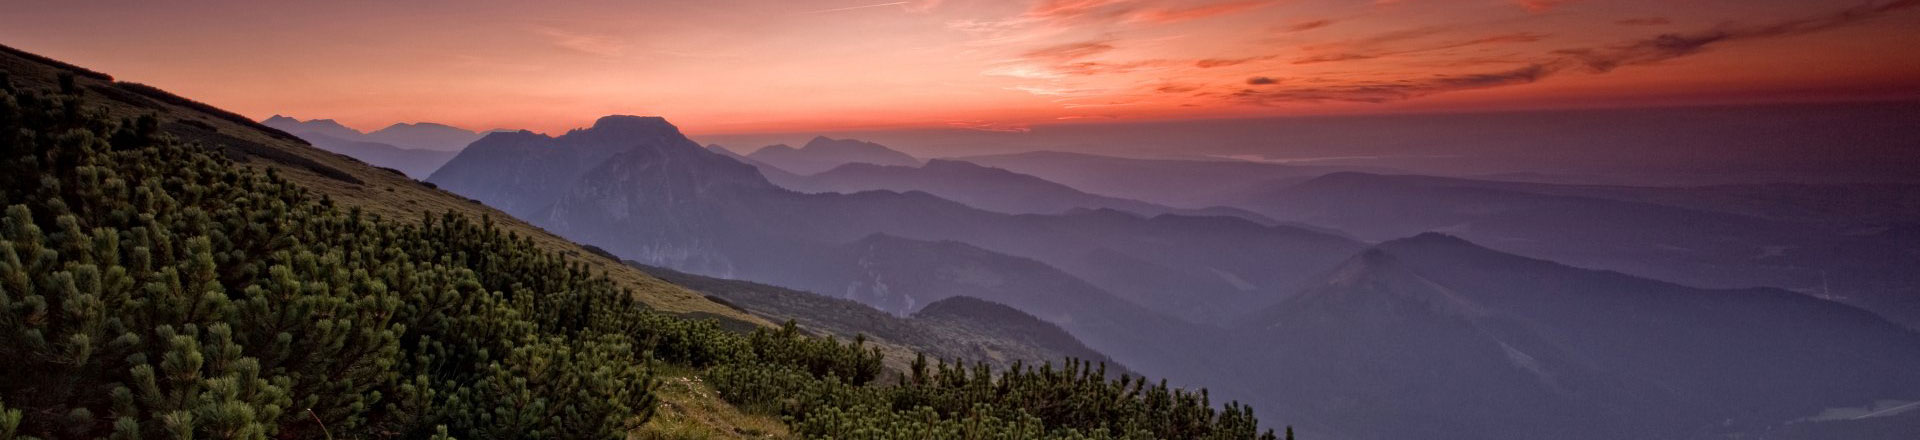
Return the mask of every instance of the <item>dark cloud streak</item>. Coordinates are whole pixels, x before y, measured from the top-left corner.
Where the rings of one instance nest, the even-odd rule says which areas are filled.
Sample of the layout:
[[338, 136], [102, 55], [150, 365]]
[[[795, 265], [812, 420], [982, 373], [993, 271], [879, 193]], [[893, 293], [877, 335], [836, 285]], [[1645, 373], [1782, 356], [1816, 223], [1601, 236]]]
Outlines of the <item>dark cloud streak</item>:
[[1309, 21], [1301, 22], [1286, 26], [1282, 30], [1289, 33], [1306, 31], [1326, 27], [1335, 23], [1335, 21], [1330, 19], [1319, 19]]
[[1644, 18], [1639, 18], [1619, 20], [1614, 24], [1625, 26], [1657, 26], [1671, 24], [1669, 19], [1662, 17], [1648, 17]]
[[1232, 99], [1255, 104], [1268, 105], [1290, 102], [1319, 102], [1330, 101], [1378, 103], [1411, 99], [1441, 93], [1528, 84], [1571, 70], [1602, 74], [1622, 67], [1652, 64], [1702, 53], [1714, 46], [1743, 41], [1802, 35], [1849, 26], [1920, 5], [1920, 0], [1896, 0], [1882, 3], [1868, 3], [1822, 15], [1751, 26], [1729, 25], [1710, 30], [1687, 33], [1669, 33], [1604, 48], [1588, 48], [1554, 51], [1553, 56], [1516, 69], [1476, 74], [1442, 76], [1388, 81], [1373, 81], [1306, 87], [1262, 89], [1243, 89], [1230, 95]]
[[1604, 49], [1579, 49], [1558, 51], [1585, 65], [1592, 72], [1603, 73], [1624, 66], [1650, 64], [1700, 53], [1713, 45], [1739, 41], [1800, 35], [1833, 29], [1879, 17], [1892, 12], [1920, 5], [1920, 0], [1898, 0], [1881, 4], [1868, 3], [1820, 16], [1791, 20], [1756, 26], [1725, 26], [1712, 30], [1688, 33], [1670, 33]]
[[1086, 41], [1045, 47], [1028, 51], [1022, 54], [1023, 58], [1042, 60], [1063, 61], [1069, 61], [1094, 56], [1116, 49], [1109, 41]]

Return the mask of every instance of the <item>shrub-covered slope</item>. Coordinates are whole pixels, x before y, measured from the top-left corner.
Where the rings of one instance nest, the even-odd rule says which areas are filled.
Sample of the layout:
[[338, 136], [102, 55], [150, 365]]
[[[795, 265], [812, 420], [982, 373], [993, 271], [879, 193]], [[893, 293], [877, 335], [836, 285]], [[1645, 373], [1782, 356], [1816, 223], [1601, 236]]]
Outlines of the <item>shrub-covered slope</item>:
[[[724, 398], [751, 413], [784, 416], [798, 436], [813, 438], [1261, 438], [1249, 408], [1231, 404], [1217, 411], [1202, 393], [1145, 386], [1145, 379], [1110, 379], [1088, 364], [1003, 370], [918, 366], [896, 386], [866, 386], [880, 375], [880, 354], [863, 343], [804, 337], [793, 327], [736, 334], [714, 323], [655, 312], [601, 268], [492, 221], [444, 211], [400, 218], [376, 213], [285, 176], [287, 164], [328, 165], [285, 158], [265, 167], [243, 166], [229, 149], [162, 129], [180, 118], [154, 110], [129, 117], [85, 100], [92, 90], [74, 73], [57, 74], [53, 87], [40, 87], [0, 73], [0, 193], [0, 358], [0, 438], [623, 438], [650, 419], [662, 394], [653, 372], [664, 368], [696, 372]], [[367, 184], [353, 174], [310, 168], [327, 179]]]

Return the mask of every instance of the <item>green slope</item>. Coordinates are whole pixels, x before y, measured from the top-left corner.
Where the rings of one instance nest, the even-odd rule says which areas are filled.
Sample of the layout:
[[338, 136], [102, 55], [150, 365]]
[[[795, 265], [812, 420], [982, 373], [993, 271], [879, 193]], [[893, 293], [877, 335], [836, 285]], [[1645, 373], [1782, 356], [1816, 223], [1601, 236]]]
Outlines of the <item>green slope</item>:
[[[1251, 409], [1233, 404], [1216, 411], [1203, 393], [1146, 385], [1144, 378], [1110, 378], [1088, 363], [1032, 369], [916, 365], [897, 386], [868, 386], [882, 371], [879, 349], [802, 336], [794, 327], [741, 334], [681, 313], [752, 323], [760, 320], [597, 256], [592, 252], [417, 183], [293, 142], [290, 137], [205, 105], [9, 49], [0, 56], [0, 162], [9, 172], [0, 177], [0, 333], [0, 356], [9, 360], [0, 377], [0, 438], [604, 438], [633, 436], [789, 435], [810, 438], [1258, 438]], [[767, 420], [774, 415], [792, 422], [791, 430]]]

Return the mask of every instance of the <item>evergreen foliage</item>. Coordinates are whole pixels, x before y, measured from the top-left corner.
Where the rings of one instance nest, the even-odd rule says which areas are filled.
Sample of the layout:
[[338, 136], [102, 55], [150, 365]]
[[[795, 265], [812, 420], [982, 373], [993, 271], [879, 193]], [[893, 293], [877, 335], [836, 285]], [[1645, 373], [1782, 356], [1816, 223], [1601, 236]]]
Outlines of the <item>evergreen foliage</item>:
[[84, 105], [77, 86], [53, 91], [18, 89], [0, 77], [0, 192], [0, 430], [0, 438], [217, 439], [322, 438], [620, 438], [648, 419], [656, 406], [652, 368], [662, 362], [703, 370], [724, 398], [748, 409], [787, 416], [796, 433], [809, 438], [1263, 438], [1248, 408], [1233, 403], [1216, 412], [1206, 397], [1133, 378], [1108, 379], [1103, 368], [1070, 361], [1062, 368], [928, 366], [923, 358], [897, 386], [871, 386], [881, 374], [881, 355], [860, 337], [849, 343], [803, 335], [793, 326], [738, 335], [713, 324], [653, 312], [604, 277], [489, 223], [448, 214], [407, 221], [381, 219], [306, 192], [272, 171], [239, 166], [201, 146], [183, 145], [160, 129], [158, 114], [116, 121]]
[[791, 420], [795, 432], [810, 438], [984, 438], [1126, 439], [1275, 439], [1271, 431], [1260, 432], [1251, 408], [1231, 402], [1222, 410], [1213, 410], [1205, 391], [1191, 392], [1168, 387], [1164, 381], [1152, 386], [1142, 377], [1109, 378], [1103, 366], [1069, 359], [1058, 369], [1050, 363], [1034, 369], [1018, 364], [997, 373], [984, 363], [971, 366], [943, 363], [930, 366], [922, 355], [895, 387], [853, 387], [840, 376], [810, 374], [795, 368], [727, 365], [711, 369], [707, 377], [727, 400], [747, 403], [750, 410], [778, 413]]

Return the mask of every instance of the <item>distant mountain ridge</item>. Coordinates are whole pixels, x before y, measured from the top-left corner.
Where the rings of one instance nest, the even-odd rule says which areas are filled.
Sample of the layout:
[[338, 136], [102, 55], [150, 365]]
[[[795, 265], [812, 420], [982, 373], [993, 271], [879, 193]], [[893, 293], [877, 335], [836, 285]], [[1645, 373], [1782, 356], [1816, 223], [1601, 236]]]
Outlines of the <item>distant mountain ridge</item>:
[[[926, 192], [867, 191], [811, 194], [781, 188], [760, 165], [691, 142], [662, 120], [615, 116], [561, 137], [505, 133], [462, 154], [431, 179], [445, 188], [521, 213], [541, 227], [636, 261], [711, 276], [733, 277], [858, 301], [900, 318], [962, 296], [1004, 304], [1058, 326], [1076, 339], [1138, 371], [1216, 387], [1217, 396], [1251, 400], [1266, 414], [1310, 414], [1309, 434], [1362, 440], [1418, 437], [1532, 439], [1698, 438], [1763, 433], [1825, 409], [1920, 397], [1920, 342], [1913, 333], [1856, 308], [1775, 289], [1703, 289], [1520, 257], [1449, 236], [1425, 234], [1372, 246], [1333, 234], [1230, 217], [1165, 214], [1149, 217], [1118, 210], [1078, 208], [1055, 214], [1007, 214], [978, 209]], [[1328, 189], [1328, 195], [1289, 199], [1352, 219], [1376, 221], [1369, 237], [1455, 225], [1420, 212], [1427, 206], [1492, 190], [1370, 197], [1370, 188], [1390, 188], [1363, 174], [1311, 174], [1290, 182], [1252, 179], [1251, 173], [1228, 179], [1236, 191], [1273, 188]], [[1480, 216], [1513, 202], [1529, 213], [1604, 219], [1685, 211], [1602, 200], [1601, 211], [1542, 194], [1501, 194], [1450, 215]], [[1676, 218], [1748, 223], [1729, 213], [1683, 214]], [[1644, 230], [1643, 237], [1700, 226], [1687, 224]], [[1210, 163], [1174, 174], [1202, 175], [1221, 169]]]
[[[635, 263], [637, 267], [666, 281], [695, 290], [724, 302], [776, 320], [794, 320], [804, 328], [813, 329], [843, 338], [852, 338], [864, 335], [904, 344], [936, 359], [987, 362], [998, 367], [1007, 367], [1014, 363], [1057, 362], [1067, 357], [1108, 363], [1116, 373], [1129, 371], [1105, 355], [1088, 347], [1061, 328], [1006, 305], [971, 297], [952, 297], [931, 303], [910, 317], [889, 314], [855, 301], [751, 282], [707, 277]], [[890, 358], [910, 359], [914, 353], [889, 353]]]
[[767, 146], [744, 156], [798, 175], [807, 175], [826, 171], [835, 167], [851, 163], [863, 163], [880, 165], [917, 166], [922, 161], [910, 155], [886, 147], [879, 144], [852, 139], [834, 139], [819, 135], [797, 149], [783, 144]]
[[398, 170], [415, 179], [424, 179], [450, 159], [461, 149], [480, 137], [479, 133], [435, 123], [398, 123], [371, 133], [363, 133], [330, 119], [301, 120], [280, 115], [275, 115], [261, 121], [263, 125], [283, 130], [326, 150], [347, 155], [374, 165]]
[[658, 120], [659, 130], [623, 135], [612, 133], [604, 119], [594, 127], [555, 138], [527, 133], [489, 135], [428, 180], [635, 261], [708, 275], [738, 277], [791, 286], [814, 286], [805, 280], [823, 272], [800, 270], [794, 262], [815, 259], [821, 250], [879, 233], [919, 240], [957, 240], [998, 252], [1043, 261], [1136, 302], [1196, 317], [1230, 313], [1244, 306], [1209, 310], [1208, 302], [1162, 296], [1159, 289], [1176, 279], [1188, 295], [1230, 298], [1252, 305], [1274, 300], [1272, 293], [1330, 265], [1361, 245], [1345, 238], [1299, 228], [1166, 215], [1149, 218], [1118, 211], [1078, 210], [1051, 216], [1015, 216], [980, 210], [924, 193], [872, 191], [850, 194], [801, 194], [773, 185], [754, 167], [704, 149]]
[[1059, 214], [1078, 208], [1119, 210], [1150, 217], [1164, 214], [1233, 216], [1267, 224], [1276, 223], [1271, 219], [1252, 212], [1234, 208], [1181, 209], [1128, 199], [1091, 194], [1037, 177], [963, 161], [943, 159], [932, 159], [919, 166], [883, 165], [864, 163], [848, 163], [817, 174], [802, 176], [787, 175], [769, 179], [786, 188], [809, 193], [830, 192], [849, 193], [872, 190], [921, 191], [981, 209], [1012, 214]]
[[1344, 426], [1342, 436], [1363, 439], [1421, 438], [1470, 439], [1489, 431], [1525, 433], [1524, 438], [1599, 439], [1643, 437], [1692, 438], [1711, 426], [1728, 433], [1761, 432], [1832, 407], [1857, 406], [1878, 400], [1920, 398], [1920, 336], [1861, 310], [1776, 289], [1710, 290], [1591, 270], [1497, 252], [1453, 237], [1431, 233], [1384, 243], [1358, 255], [1297, 296], [1241, 323], [1237, 333], [1269, 348], [1251, 365], [1266, 365], [1277, 380], [1254, 392], [1282, 395], [1336, 395], [1339, 399], [1286, 399], [1276, 413], [1306, 414]]
[[[1181, 338], [1196, 328], [1182, 319], [1204, 320], [1252, 310], [1280, 299], [1279, 292], [1334, 264], [1361, 245], [1340, 236], [1231, 218], [1164, 215], [1149, 218], [1121, 211], [1080, 209], [1056, 215], [1010, 215], [981, 210], [921, 192], [870, 191], [851, 194], [804, 194], [775, 186], [755, 167], [697, 145], [659, 118], [607, 117], [590, 128], [555, 137], [525, 133], [488, 135], [433, 175], [428, 181], [527, 219], [561, 235], [599, 246], [622, 258], [702, 275], [738, 278], [858, 300], [904, 316], [929, 303], [954, 296], [973, 296], [1014, 306], [1061, 325], [1090, 346], [1146, 373], [1199, 367]], [[1087, 292], [1088, 302], [1059, 303], [1069, 292]], [[890, 287], [911, 284], [914, 296], [896, 296]], [[921, 260], [926, 264], [887, 264]]]
[[1056, 151], [1035, 151], [1022, 153], [959, 157], [951, 158], [1038, 177], [1094, 194], [1132, 199], [1181, 208], [1201, 208], [1226, 205], [1222, 202], [1250, 188], [1282, 182], [1296, 182], [1331, 172], [1366, 168], [1279, 164], [1231, 160], [1169, 159], [1142, 159]]
[[1733, 186], [1673, 188], [1538, 184], [1426, 176], [1340, 172], [1296, 183], [1275, 183], [1226, 203], [1281, 219], [1338, 228], [1366, 240], [1384, 240], [1431, 231], [1447, 232], [1504, 251], [1586, 267], [1616, 270], [1640, 276], [1708, 287], [1775, 286], [1840, 300], [1874, 310], [1911, 327], [1920, 328], [1920, 289], [1913, 283], [1920, 270], [1920, 235], [1906, 233], [1917, 221], [1910, 206], [1920, 206], [1920, 197], [1907, 195], [1903, 185], [1774, 186], [1792, 197], [1759, 198], [1754, 187]]
[[456, 152], [467, 147], [471, 143], [481, 137], [484, 133], [432, 122], [419, 122], [417, 123], [396, 123], [366, 134], [367, 138], [375, 141], [414, 148], [439, 151]]

